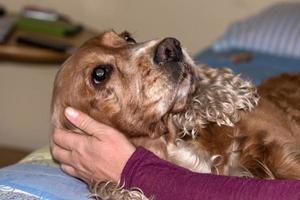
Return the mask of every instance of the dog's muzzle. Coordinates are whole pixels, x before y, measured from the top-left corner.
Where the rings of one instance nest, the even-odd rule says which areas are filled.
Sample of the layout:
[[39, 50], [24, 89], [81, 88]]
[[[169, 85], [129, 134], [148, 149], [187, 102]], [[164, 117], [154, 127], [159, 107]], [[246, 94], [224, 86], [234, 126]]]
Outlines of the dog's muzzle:
[[164, 65], [169, 63], [180, 62], [183, 60], [183, 55], [180, 42], [177, 39], [173, 38], [166, 38], [158, 44], [155, 53], [154, 58], [154, 62], [159, 65]]

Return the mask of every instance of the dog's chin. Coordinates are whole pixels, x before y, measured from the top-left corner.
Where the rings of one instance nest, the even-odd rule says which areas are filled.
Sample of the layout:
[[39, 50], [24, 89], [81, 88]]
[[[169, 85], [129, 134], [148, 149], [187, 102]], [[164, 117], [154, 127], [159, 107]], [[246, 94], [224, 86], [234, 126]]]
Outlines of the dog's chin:
[[186, 75], [179, 83], [176, 91], [173, 104], [171, 109], [170, 110], [171, 113], [177, 113], [186, 110], [188, 103], [190, 99], [191, 94], [195, 91], [194, 84], [193, 76], [190, 70], [187, 70], [185, 73]]

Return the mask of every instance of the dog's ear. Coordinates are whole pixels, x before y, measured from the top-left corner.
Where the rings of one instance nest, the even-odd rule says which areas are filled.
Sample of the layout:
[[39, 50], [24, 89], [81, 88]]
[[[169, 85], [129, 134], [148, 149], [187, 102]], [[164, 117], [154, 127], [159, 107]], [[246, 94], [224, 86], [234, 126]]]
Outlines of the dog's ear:
[[259, 97], [256, 88], [250, 81], [244, 80], [238, 75], [234, 74], [230, 69], [224, 68], [219, 68], [217, 69], [206, 66], [196, 66], [194, 69], [197, 83], [196, 90], [192, 97], [189, 108], [184, 114], [174, 115], [176, 124], [188, 134], [193, 133], [195, 126], [205, 127], [209, 123], [216, 123], [219, 125], [232, 126], [240, 120], [241, 113], [249, 111], [258, 105]]
[[112, 47], [116, 47], [120, 46], [124, 44], [124, 40], [120, 37], [118, 33], [117, 33], [113, 30], [112, 30], [104, 32], [101, 36], [100, 34], [101, 44]]
[[207, 120], [211, 122], [215, 122], [219, 125], [224, 125], [231, 126], [235, 123], [240, 120], [240, 112], [251, 111], [258, 103], [259, 98], [256, 87], [249, 81], [243, 79], [238, 75], [234, 74], [233, 71], [227, 68], [217, 68], [219, 69], [211, 68], [206, 66], [202, 66], [202, 68], [199, 68], [201, 72], [199, 75], [200, 79], [198, 91], [199, 101], [202, 102], [198, 105], [201, 106], [202, 104], [202, 108], [203, 115]]

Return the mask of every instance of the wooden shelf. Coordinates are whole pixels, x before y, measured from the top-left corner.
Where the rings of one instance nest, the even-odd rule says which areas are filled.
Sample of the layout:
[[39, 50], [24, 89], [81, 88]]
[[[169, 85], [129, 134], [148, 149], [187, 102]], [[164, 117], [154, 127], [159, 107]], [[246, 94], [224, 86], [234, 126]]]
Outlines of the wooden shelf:
[[0, 147], [0, 168], [16, 163], [22, 159], [23, 158], [30, 153], [30, 152], [23, 150], [13, 148], [9, 147]]
[[[30, 32], [15, 31], [10, 37], [8, 41], [4, 44], [0, 44], [0, 60], [11, 60], [16, 61], [27, 62], [52, 63], [60, 63], [64, 61], [71, 54], [59, 52], [56, 51], [24, 45], [19, 44], [15, 41], [17, 37], [22, 34], [28, 34]], [[92, 37], [96, 36], [98, 32], [91, 30], [85, 30], [85, 29], [74, 36], [70, 37], [64, 37], [64, 38], [45, 35], [48, 38], [66, 42], [74, 46], [75, 48], [81, 45], [85, 41]], [[34, 33], [30, 33], [32, 35], [37, 35], [41, 36], [40, 34]]]

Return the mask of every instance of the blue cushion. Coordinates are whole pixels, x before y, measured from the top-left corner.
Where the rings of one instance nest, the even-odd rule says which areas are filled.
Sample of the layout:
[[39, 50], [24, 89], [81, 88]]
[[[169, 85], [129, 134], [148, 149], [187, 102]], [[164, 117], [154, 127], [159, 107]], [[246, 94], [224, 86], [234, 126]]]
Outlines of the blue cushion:
[[231, 49], [241, 49], [271, 54], [281, 56], [300, 58], [300, 3], [293, 3], [279, 3], [263, 11], [256, 15], [231, 25], [223, 37], [222, 37], [213, 44], [212, 49], [217, 52], [225, 51]]
[[6, 168], [0, 169], [0, 200], [13, 200], [11, 199], [19, 200], [37, 200], [41, 199], [56, 200], [86, 200], [90, 199], [90, 193], [86, 184], [81, 181], [77, 179], [67, 175], [63, 172], [57, 167], [36, 164], [28, 163], [18, 164]]

